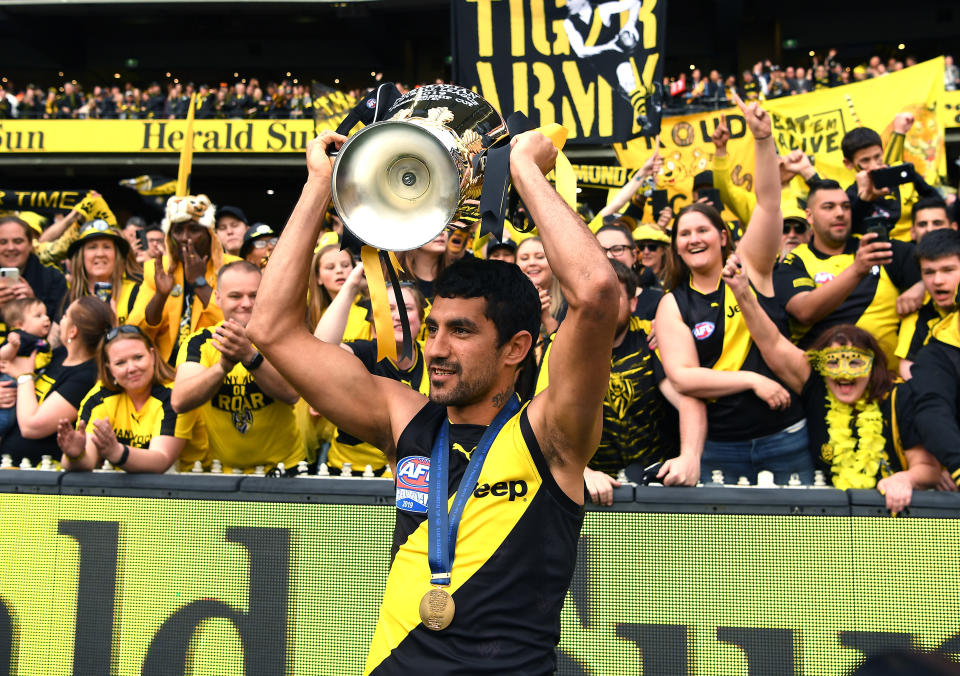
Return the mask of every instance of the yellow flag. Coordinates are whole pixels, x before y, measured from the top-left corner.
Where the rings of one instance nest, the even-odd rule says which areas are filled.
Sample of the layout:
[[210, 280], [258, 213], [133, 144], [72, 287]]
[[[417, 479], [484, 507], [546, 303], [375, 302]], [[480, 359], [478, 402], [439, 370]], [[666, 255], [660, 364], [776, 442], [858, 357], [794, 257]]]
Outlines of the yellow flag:
[[175, 196], [185, 196], [189, 194], [194, 140], [193, 128], [194, 126], [194, 115], [196, 94], [192, 94], [188, 109], [183, 144], [180, 154], [178, 173]]

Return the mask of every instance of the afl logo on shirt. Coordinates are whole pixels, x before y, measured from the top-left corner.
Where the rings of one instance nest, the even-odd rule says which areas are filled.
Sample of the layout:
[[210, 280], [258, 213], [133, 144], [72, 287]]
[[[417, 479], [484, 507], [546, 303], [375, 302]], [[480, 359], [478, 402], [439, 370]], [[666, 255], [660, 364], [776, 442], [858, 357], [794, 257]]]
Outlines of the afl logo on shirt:
[[700, 322], [694, 326], [692, 333], [697, 340], [704, 340], [710, 337], [714, 332], [715, 328], [715, 324], [711, 322]]
[[410, 456], [401, 460], [397, 467], [396, 505], [399, 509], [410, 512], [423, 514], [427, 513], [430, 459], [423, 456]]
[[815, 273], [814, 278], [814, 282], [819, 285], [832, 281], [835, 277], [833, 273], [823, 271]]

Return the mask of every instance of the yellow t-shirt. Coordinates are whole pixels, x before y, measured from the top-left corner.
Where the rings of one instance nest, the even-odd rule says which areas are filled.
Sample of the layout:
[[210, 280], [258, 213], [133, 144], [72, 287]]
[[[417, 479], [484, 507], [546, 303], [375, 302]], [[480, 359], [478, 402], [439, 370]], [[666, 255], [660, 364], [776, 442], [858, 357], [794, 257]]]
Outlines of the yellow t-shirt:
[[[210, 458], [219, 460], [225, 468], [237, 468], [253, 471], [256, 466], [263, 465], [268, 471], [281, 462], [289, 469], [305, 458], [305, 448], [296, 423], [293, 405], [272, 398], [257, 385], [255, 375], [238, 363], [226, 377], [213, 398], [198, 409], [207, 429]], [[221, 354], [213, 344], [214, 332], [222, 323], [195, 332], [181, 345], [176, 364], [195, 361], [208, 369], [220, 360]]]
[[147, 449], [155, 436], [168, 436], [187, 440], [186, 444], [180, 455], [179, 464], [181, 468], [189, 468], [197, 460], [203, 461], [206, 455], [207, 443], [205, 430], [196, 412], [177, 414], [170, 403], [171, 385], [155, 385], [147, 402], [138, 410], [134, 406], [133, 402], [124, 391], [114, 392], [105, 388], [98, 382], [82, 401], [77, 418], [89, 424], [98, 419], [108, 419], [119, 442], [133, 448]]

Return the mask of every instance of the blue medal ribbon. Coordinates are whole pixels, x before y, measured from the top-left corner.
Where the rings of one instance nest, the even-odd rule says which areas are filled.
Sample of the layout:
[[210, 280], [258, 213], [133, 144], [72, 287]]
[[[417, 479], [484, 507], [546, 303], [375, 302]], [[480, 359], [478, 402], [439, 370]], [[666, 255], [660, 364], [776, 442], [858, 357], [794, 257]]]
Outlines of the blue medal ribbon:
[[447, 511], [449, 464], [449, 419], [445, 418], [432, 448], [428, 488], [428, 559], [431, 572], [431, 584], [449, 586], [455, 552], [458, 529], [465, 506], [476, 485], [486, 456], [495, 438], [507, 421], [520, 410], [520, 402], [516, 396], [512, 396], [485, 431], [471, 456], [449, 512]]

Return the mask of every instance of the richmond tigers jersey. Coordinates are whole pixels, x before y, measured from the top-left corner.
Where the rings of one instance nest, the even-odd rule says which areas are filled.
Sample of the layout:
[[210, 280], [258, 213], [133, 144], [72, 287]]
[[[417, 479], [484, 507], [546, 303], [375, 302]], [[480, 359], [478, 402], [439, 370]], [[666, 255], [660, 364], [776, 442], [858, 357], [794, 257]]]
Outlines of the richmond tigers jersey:
[[[806, 349], [828, 328], [840, 324], [854, 324], [872, 334], [878, 341], [887, 357], [888, 367], [895, 371], [897, 364], [896, 352], [899, 318], [896, 308], [896, 301], [900, 293], [920, 280], [919, 269], [913, 258], [913, 245], [892, 240], [893, 262], [884, 266], [875, 266], [872, 272], [864, 277], [838, 308], [811, 327], [794, 326], [794, 337], [799, 347]], [[828, 255], [817, 250], [813, 243], [801, 245], [794, 249], [776, 269], [774, 275], [776, 296], [785, 305], [797, 294], [810, 291], [831, 281], [853, 263], [860, 239], [850, 237], [842, 254]]]
[[[394, 555], [365, 672], [380, 675], [504, 673], [547, 674], [556, 670], [554, 650], [560, 636], [560, 610], [573, 573], [583, 512], [555, 483], [527, 419], [526, 407], [506, 423], [493, 442], [476, 486], [465, 487], [474, 492], [466, 504], [459, 530], [450, 588], [457, 609], [450, 627], [435, 633], [421, 624], [418, 611], [421, 598], [431, 588], [427, 549], [427, 501], [431, 448], [447, 412], [443, 406], [428, 402], [402, 433], [397, 445], [397, 514], [394, 535]], [[448, 493], [452, 497], [459, 485], [471, 452], [485, 427], [452, 425]]]
[[78, 425], [81, 420], [91, 424], [94, 420], [107, 419], [120, 443], [142, 449], [148, 448], [152, 439], [157, 436], [168, 436], [187, 440], [186, 444], [180, 455], [180, 467], [190, 467], [195, 460], [203, 460], [206, 454], [206, 434], [202, 424], [198, 424], [198, 410], [179, 415], [174, 411], [170, 402], [170, 385], [156, 385], [151, 389], [150, 398], [138, 411], [129, 396], [123, 391], [114, 392], [105, 388], [99, 382], [87, 395], [81, 404], [78, 415]]
[[[289, 469], [306, 456], [303, 441], [296, 425], [293, 405], [274, 399], [258, 386], [255, 375], [238, 362], [225, 378], [212, 399], [199, 408], [208, 433], [210, 458], [219, 460], [225, 468], [253, 469], [256, 465], [262, 465], [269, 469], [282, 461]], [[222, 323], [202, 329], [191, 335], [180, 347], [177, 363], [194, 362], [209, 368], [219, 361], [221, 354], [213, 344], [214, 332]]]
[[[672, 291], [683, 319], [693, 333], [700, 366], [720, 371], [753, 371], [780, 382], [767, 365], [753, 341], [732, 292], [721, 282], [715, 291], [704, 293], [692, 288], [688, 280]], [[803, 412], [795, 397], [791, 396], [790, 408], [782, 411], [774, 411], [750, 389], [738, 393], [707, 401], [708, 427], [708, 439], [716, 441], [740, 441], [771, 435], [803, 419]], [[780, 329], [783, 334], [786, 330], [786, 316], [776, 299], [766, 297], [754, 291], [761, 307]]]
[[[361, 361], [371, 374], [396, 380], [425, 395], [429, 394], [429, 380], [422, 352], [422, 343], [414, 341], [415, 363], [408, 369], [402, 370], [387, 358], [377, 361], [377, 342], [373, 340], [358, 340], [345, 343]], [[373, 445], [336, 428], [328, 452], [328, 465], [341, 470], [345, 462], [351, 463], [354, 469], [362, 469], [369, 464], [374, 471], [382, 470], [388, 462], [384, 453]]]
[[[665, 376], [660, 361], [654, 352], [649, 349], [643, 320], [633, 315], [623, 340], [612, 352], [610, 377], [607, 392], [603, 402], [603, 425], [600, 443], [589, 463], [589, 468], [615, 476], [620, 470], [633, 463], [648, 465], [677, 455], [679, 451], [678, 417], [676, 411], [662, 395], [658, 386]], [[540, 366], [536, 389], [537, 395], [549, 385], [549, 361], [552, 344], [546, 350]]]
[[900, 327], [895, 355], [899, 358], [914, 361], [919, 350], [928, 342], [933, 328], [944, 318], [949, 315], [950, 311], [941, 309], [932, 299], [928, 299], [919, 310], [903, 318]]

